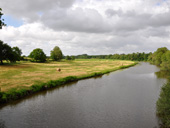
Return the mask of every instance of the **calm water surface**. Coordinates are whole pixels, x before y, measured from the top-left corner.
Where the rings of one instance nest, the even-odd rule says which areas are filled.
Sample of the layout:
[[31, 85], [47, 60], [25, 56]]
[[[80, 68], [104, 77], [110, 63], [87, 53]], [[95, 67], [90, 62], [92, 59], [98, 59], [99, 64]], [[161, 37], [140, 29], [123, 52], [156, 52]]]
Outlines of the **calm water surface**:
[[105, 75], [100, 78], [95, 78], [83, 80], [58, 88], [40, 93], [25, 99], [9, 104], [0, 107], [0, 128], [159, 128], [158, 120], [155, 114], [156, 108], [155, 104], [159, 96], [161, 86], [167, 81], [164, 79], [158, 79], [154, 73], [160, 70], [155, 66], [151, 65], [147, 63], [142, 63], [134, 67], [120, 71], [118, 71]]

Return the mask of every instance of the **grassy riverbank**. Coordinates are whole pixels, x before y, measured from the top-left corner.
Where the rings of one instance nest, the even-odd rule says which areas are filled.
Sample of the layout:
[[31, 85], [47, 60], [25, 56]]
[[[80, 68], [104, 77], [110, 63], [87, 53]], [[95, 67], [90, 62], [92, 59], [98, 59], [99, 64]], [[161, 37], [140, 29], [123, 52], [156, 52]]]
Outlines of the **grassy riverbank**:
[[[96, 76], [102, 75], [106, 73], [120, 69], [129, 67], [135, 65], [135, 63], [131, 61], [121, 61], [105, 60], [89, 59], [91, 60], [87, 60], [65, 61], [57, 62], [41, 63], [21, 62], [20, 64], [10, 65], [6, 65], [0, 66], [0, 86], [1, 90], [0, 97], [0, 102], [6, 102], [10, 100], [13, 100], [18, 99], [24, 96], [29, 95], [38, 91], [47, 89], [53, 87], [59, 86], [69, 82], [91, 77]], [[59, 72], [55, 69], [60, 68], [62, 72]]]

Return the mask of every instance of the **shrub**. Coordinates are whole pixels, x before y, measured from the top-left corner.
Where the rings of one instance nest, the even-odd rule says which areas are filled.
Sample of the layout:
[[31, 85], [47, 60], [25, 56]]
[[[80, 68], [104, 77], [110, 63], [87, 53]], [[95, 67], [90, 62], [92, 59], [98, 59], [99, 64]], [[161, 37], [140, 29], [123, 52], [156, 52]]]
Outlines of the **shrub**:
[[160, 96], [157, 102], [157, 114], [160, 118], [164, 126], [165, 125], [166, 127], [170, 127], [170, 83], [168, 83], [164, 85], [161, 90]]

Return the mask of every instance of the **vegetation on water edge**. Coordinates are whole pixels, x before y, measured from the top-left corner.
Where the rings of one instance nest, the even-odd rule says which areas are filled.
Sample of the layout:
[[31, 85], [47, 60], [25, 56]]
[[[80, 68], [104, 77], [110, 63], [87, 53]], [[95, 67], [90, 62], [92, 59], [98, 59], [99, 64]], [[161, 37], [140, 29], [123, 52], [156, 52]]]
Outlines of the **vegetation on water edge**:
[[159, 66], [162, 72], [166, 72], [166, 76], [164, 77], [168, 78], [168, 82], [162, 86], [160, 96], [158, 100], [157, 101], [156, 108], [157, 106], [157, 114], [160, 119], [162, 122], [161, 126], [167, 128], [169, 128], [170, 126], [170, 50], [169, 50], [165, 47], [161, 47], [163, 48], [158, 48], [157, 51], [156, 51], [148, 57], [148, 61], [152, 62], [151, 63], [156, 65]]
[[160, 95], [160, 96], [157, 102], [157, 114], [160, 118], [163, 124], [162, 127], [169, 128], [170, 126], [170, 83], [166, 83], [168, 84], [163, 85]]
[[38, 84], [35, 84], [28, 88], [24, 88], [20, 89], [12, 88], [9, 90], [5, 92], [0, 92], [0, 103], [5, 103], [10, 101], [19, 99], [32, 94], [36, 92], [44, 90], [55, 87], [63, 85], [67, 83], [79, 80], [88, 78], [98, 76], [100, 76], [107, 73], [120, 69], [122, 69], [130, 67], [135, 65], [138, 63], [133, 63], [133, 64], [117, 67], [113, 69], [101, 71], [102, 72], [96, 72], [89, 74], [81, 76], [70, 76], [56, 80], [51, 80], [47, 82]]

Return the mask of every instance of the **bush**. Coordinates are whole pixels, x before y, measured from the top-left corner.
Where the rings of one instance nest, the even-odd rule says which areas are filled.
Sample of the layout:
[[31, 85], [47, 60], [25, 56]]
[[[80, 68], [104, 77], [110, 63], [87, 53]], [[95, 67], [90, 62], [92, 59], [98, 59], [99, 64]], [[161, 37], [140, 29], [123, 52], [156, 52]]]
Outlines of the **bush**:
[[159, 99], [158, 98], [157, 105], [157, 114], [160, 118], [164, 126], [165, 125], [166, 127], [170, 127], [170, 83], [166, 83], [168, 84], [165, 84], [162, 88]]

